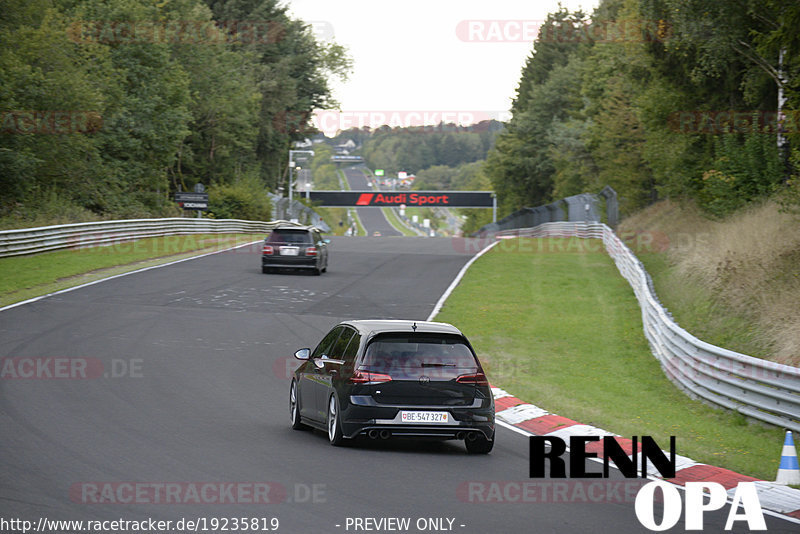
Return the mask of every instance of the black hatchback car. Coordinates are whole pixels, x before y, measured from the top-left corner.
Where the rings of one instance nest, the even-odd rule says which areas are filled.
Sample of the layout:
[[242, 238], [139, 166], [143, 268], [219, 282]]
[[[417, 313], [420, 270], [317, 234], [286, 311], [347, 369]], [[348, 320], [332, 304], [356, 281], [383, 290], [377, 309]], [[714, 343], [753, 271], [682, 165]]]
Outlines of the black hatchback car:
[[296, 429], [311, 427], [326, 431], [331, 444], [340, 445], [346, 440], [361, 436], [377, 439], [397, 437], [464, 440], [468, 453], [489, 453], [493, 447], [495, 432], [495, 414], [493, 397], [487, 379], [471, 345], [461, 332], [450, 324], [418, 321], [359, 320], [343, 322], [334, 327], [313, 350], [306, 348], [297, 351], [294, 356], [303, 362], [295, 372], [290, 387], [289, 407], [292, 427]]
[[266, 274], [273, 269], [278, 268], [307, 269], [318, 275], [327, 270], [328, 264], [328, 244], [330, 240], [323, 238], [318, 228], [313, 226], [288, 225], [276, 227], [264, 241], [262, 251], [262, 272]]

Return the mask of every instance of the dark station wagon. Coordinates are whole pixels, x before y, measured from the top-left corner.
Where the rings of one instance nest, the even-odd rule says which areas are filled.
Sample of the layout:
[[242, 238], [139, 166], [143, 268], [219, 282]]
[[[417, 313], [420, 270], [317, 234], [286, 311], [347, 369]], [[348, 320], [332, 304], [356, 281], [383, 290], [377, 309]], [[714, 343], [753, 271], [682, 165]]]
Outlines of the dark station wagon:
[[383, 320], [355, 320], [343, 322], [334, 327], [313, 350], [306, 348], [297, 351], [294, 356], [303, 362], [295, 372], [290, 387], [289, 407], [292, 427], [296, 429], [311, 427], [326, 431], [331, 444], [340, 445], [347, 440], [361, 436], [377, 439], [396, 437], [463, 440], [469, 453], [489, 453], [494, 445], [495, 417], [493, 396], [481, 365], [466, 337], [452, 325], [432, 322]]
[[276, 227], [264, 241], [262, 251], [262, 272], [266, 274], [277, 268], [306, 269], [317, 275], [327, 271], [328, 263], [328, 244], [330, 240], [323, 238], [318, 228], [311, 226], [287, 225]]

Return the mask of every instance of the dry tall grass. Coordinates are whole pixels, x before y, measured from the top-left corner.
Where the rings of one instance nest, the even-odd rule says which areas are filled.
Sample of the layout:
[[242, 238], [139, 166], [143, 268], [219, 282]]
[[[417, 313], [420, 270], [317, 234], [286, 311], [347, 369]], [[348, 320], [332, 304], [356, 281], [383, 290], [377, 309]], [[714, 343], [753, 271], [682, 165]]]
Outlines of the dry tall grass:
[[672, 271], [667, 275], [677, 284], [684, 280], [697, 284], [711, 296], [713, 313], [732, 313], [753, 322], [756, 342], [763, 348], [762, 356], [775, 361], [800, 366], [800, 220], [797, 215], [780, 213], [778, 205], [771, 201], [744, 210], [722, 221], [709, 221], [694, 207], [663, 201], [648, 208], [626, 220], [621, 226], [620, 232], [646, 232], [656, 236], [652, 242], [668, 244], [661, 253], [666, 254]]

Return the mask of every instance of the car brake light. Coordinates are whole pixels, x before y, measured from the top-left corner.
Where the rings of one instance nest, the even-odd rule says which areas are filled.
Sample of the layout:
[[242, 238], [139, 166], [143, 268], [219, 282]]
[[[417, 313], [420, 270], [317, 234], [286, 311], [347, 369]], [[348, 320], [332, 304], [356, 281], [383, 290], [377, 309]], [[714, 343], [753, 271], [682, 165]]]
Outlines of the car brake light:
[[273, 253], [273, 247], [269, 245], [264, 245], [262, 250], [263, 254], [270, 255], [274, 254]]
[[477, 373], [473, 374], [462, 375], [456, 378], [456, 382], [464, 384], [489, 385], [488, 381], [484, 373]]
[[368, 384], [386, 382], [393, 380], [389, 374], [374, 373], [365, 371], [360, 371], [356, 370], [348, 382], [358, 384]]
[[306, 255], [309, 256], [315, 256], [317, 255], [317, 251], [316, 247], [307, 247], [306, 250]]

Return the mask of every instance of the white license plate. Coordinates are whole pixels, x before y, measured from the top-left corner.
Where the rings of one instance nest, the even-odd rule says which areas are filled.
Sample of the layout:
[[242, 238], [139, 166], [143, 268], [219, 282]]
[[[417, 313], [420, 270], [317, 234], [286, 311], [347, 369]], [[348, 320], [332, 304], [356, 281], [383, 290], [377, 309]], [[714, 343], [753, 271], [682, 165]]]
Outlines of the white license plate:
[[293, 256], [297, 256], [299, 252], [299, 247], [280, 247], [280, 251], [281, 255]]
[[406, 423], [449, 423], [449, 412], [411, 411], [401, 411], [401, 422]]

